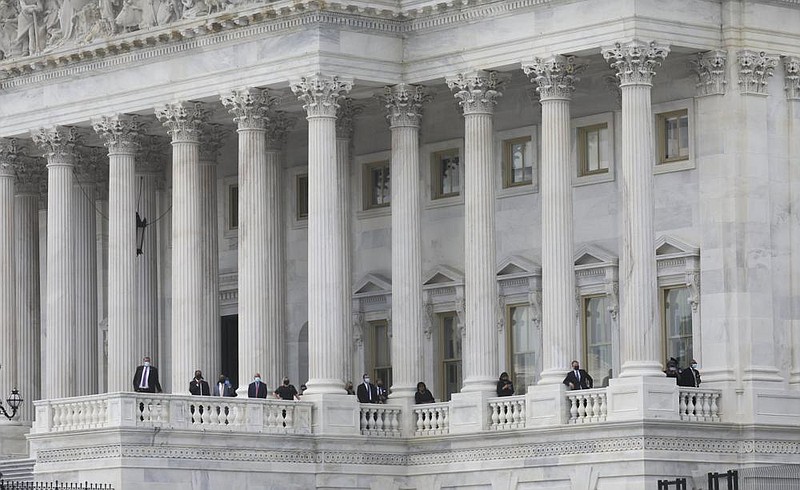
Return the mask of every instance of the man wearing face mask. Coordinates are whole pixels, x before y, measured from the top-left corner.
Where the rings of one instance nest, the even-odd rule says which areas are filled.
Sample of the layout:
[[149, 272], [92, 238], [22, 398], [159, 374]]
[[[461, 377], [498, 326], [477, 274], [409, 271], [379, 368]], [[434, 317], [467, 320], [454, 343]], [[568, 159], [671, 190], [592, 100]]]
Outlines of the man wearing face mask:
[[297, 391], [295, 387], [291, 384], [288, 377], [283, 377], [283, 384], [277, 388], [274, 392], [275, 397], [284, 400], [299, 400]]
[[363, 382], [358, 385], [357, 392], [357, 398], [360, 403], [379, 403], [379, 399], [376, 387], [371, 382], [369, 375], [365, 373], [363, 376]]
[[146, 355], [143, 359], [143, 364], [137, 367], [133, 380], [133, 387], [135, 392], [159, 393], [163, 391], [159, 382], [158, 371], [156, 367], [150, 365], [151, 358]]
[[566, 385], [572, 390], [589, 389], [593, 388], [593, 379], [584, 369], [580, 369], [578, 360], [572, 360], [572, 370], [570, 370], [562, 383]]
[[259, 373], [255, 373], [253, 382], [250, 383], [248, 387], [248, 398], [267, 398], [267, 394], [268, 392], [266, 384], [261, 380], [261, 376]]
[[213, 396], [232, 397], [237, 397], [236, 393], [231, 384], [229, 380], [224, 374], [220, 374], [218, 381], [214, 386], [212, 394]]
[[698, 365], [696, 360], [692, 359], [690, 365], [682, 371], [678, 379], [678, 385], [686, 387], [699, 387], [701, 381], [700, 374], [698, 370]]
[[189, 390], [192, 395], [209, 396], [211, 395], [209, 384], [203, 379], [202, 372], [199, 370], [195, 370], [195, 375], [189, 385]]

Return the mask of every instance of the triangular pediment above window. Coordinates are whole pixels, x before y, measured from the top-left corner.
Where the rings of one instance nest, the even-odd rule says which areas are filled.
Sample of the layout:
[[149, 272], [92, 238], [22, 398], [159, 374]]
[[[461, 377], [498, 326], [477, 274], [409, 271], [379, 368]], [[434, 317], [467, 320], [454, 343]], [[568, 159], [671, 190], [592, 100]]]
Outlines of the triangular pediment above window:
[[437, 266], [425, 275], [425, 279], [423, 285], [428, 286], [448, 284], [463, 284], [463, 273], [453, 268], [446, 266]]
[[537, 264], [525, 258], [518, 255], [512, 255], [500, 262], [497, 268], [497, 276], [501, 277], [531, 275], [541, 275], [541, 267]]
[[655, 244], [656, 248], [656, 256], [676, 256], [699, 255], [699, 250], [698, 248], [675, 237], [667, 235], [663, 235], [657, 239]]
[[601, 266], [615, 264], [618, 262], [618, 258], [609, 252], [601, 248], [594, 245], [583, 245], [576, 251], [574, 265], [579, 266], [591, 267], [592, 266]]
[[387, 278], [381, 275], [372, 273], [367, 275], [354, 285], [354, 295], [382, 293], [380, 294], [391, 293], [391, 281]]

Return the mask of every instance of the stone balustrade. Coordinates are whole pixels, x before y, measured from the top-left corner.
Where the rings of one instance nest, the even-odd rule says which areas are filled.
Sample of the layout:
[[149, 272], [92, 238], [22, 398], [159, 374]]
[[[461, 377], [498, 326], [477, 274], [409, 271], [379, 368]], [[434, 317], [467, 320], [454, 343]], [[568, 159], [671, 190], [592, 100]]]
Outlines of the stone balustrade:
[[606, 388], [596, 388], [598, 389], [580, 390], [572, 391], [567, 393], [570, 409], [570, 413], [569, 424], [580, 424], [602, 422], [606, 421], [607, 409]]
[[246, 432], [306, 434], [311, 433], [311, 416], [313, 404], [307, 402], [261, 399], [202, 397], [179, 395], [131, 393], [111, 393], [66, 399], [35, 401], [36, 415], [31, 434], [74, 431], [98, 428], [133, 427], [146, 428], [154, 427], [206, 431]]
[[401, 437], [400, 425], [401, 408], [394, 406], [370, 404], [360, 404], [360, 427], [362, 435], [386, 437]]
[[524, 428], [526, 424], [526, 418], [525, 411], [526, 407], [525, 396], [517, 396], [490, 398], [489, 403], [490, 418], [489, 423], [489, 430], [506, 430]]
[[415, 429], [414, 436], [421, 436], [444, 435], [449, 434], [449, 403], [444, 402], [434, 403], [413, 407], [413, 415], [415, 422]]
[[681, 420], [689, 421], [712, 422], [720, 422], [720, 416], [718, 404], [718, 400], [721, 395], [721, 391], [712, 389], [680, 387], [679, 392], [679, 411]]

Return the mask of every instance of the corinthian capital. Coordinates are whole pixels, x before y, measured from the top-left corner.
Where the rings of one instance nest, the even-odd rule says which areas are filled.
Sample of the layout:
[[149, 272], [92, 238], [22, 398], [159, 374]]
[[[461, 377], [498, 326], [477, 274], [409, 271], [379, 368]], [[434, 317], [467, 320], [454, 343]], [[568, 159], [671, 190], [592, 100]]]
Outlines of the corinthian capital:
[[540, 100], [557, 99], [571, 99], [575, 84], [579, 79], [577, 75], [587, 68], [585, 64], [577, 64], [574, 56], [555, 55], [547, 58], [536, 58], [530, 63], [523, 63], [522, 68], [525, 74], [529, 76], [532, 82], [537, 85], [536, 89], [540, 95]]
[[383, 98], [387, 112], [387, 117], [390, 123], [390, 127], [401, 127], [405, 126], [416, 127], [420, 126], [422, 115], [422, 108], [423, 104], [432, 98], [426, 92], [423, 86], [403, 84], [397, 84], [397, 85], [385, 87]]
[[621, 85], [636, 84], [651, 84], [655, 73], [654, 69], [659, 66], [669, 53], [669, 47], [659, 44], [654, 41], [648, 43], [636, 40], [625, 43], [616, 43], [610, 47], [603, 48], [602, 53], [604, 58], [616, 72]]
[[14, 162], [14, 170], [17, 176], [16, 189], [16, 193], [38, 194], [42, 185], [46, 184], [47, 172], [42, 159], [23, 155], [19, 155]]
[[339, 108], [337, 112], [336, 128], [337, 138], [348, 139], [352, 138], [354, 131], [355, 117], [363, 112], [363, 107], [355, 103], [351, 97], [339, 97]]
[[266, 128], [266, 148], [271, 149], [280, 150], [285, 146], [289, 132], [296, 125], [296, 119], [290, 116], [286, 113], [282, 111], [277, 111], [269, 115], [269, 121]]
[[225, 137], [229, 134], [229, 130], [219, 124], [204, 124], [201, 129], [200, 150], [200, 161], [208, 163], [216, 163], [220, 148], [222, 147]]
[[0, 141], [0, 177], [14, 177], [15, 175], [16, 163], [18, 159], [20, 150], [17, 138], [2, 138]]
[[171, 150], [169, 141], [166, 137], [151, 135], [142, 135], [140, 142], [140, 149], [136, 156], [135, 163], [137, 173], [148, 174], [157, 174], [163, 171], [169, 158]]
[[737, 59], [739, 71], [739, 78], [738, 82], [741, 94], [767, 95], [767, 86], [769, 78], [774, 75], [774, 70], [778, 62], [778, 57], [769, 55], [764, 52], [758, 52], [751, 50], [742, 50], [737, 53]]
[[231, 91], [220, 96], [222, 104], [227, 108], [229, 113], [234, 116], [233, 119], [238, 125], [238, 129], [264, 129], [268, 118], [268, 111], [277, 103], [277, 98], [270, 95], [268, 90], [248, 87]]
[[494, 106], [498, 97], [502, 96], [501, 89], [504, 81], [496, 71], [481, 71], [465, 74], [459, 74], [453, 77], [446, 78], [446, 83], [451, 90], [455, 90], [454, 96], [459, 102], [465, 114], [493, 113]]
[[787, 56], [783, 58], [785, 74], [785, 90], [787, 99], [792, 100], [800, 100], [800, 57]]
[[696, 87], [698, 96], [715, 95], [724, 95], [727, 83], [725, 70], [727, 58], [727, 53], [722, 50], [714, 50], [703, 53], [699, 53], [694, 61], [692, 60], [693, 69], [697, 76], [698, 80]]
[[59, 165], [72, 165], [74, 154], [75, 145], [79, 143], [81, 138], [77, 128], [73, 127], [55, 126], [57, 127], [43, 128], [31, 132], [32, 140], [44, 153], [48, 160], [48, 164]]
[[109, 116], [104, 116], [97, 118], [92, 121], [92, 126], [95, 132], [100, 136], [110, 153], [134, 153], [138, 148], [138, 140], [142, 130], [142, 125], [139, 121], [137, 116], [133, 115], [124, 115], [116, 114]]
[[201, 102], [187, 102], [183, 101], [175, 103], [167, 104], [155, 109], [156, 116], [167, 129], [168, 134], [173, 137], [173, 142], [198, 142], [203, 125], [207, 118], [208, 113]]
[[336, 76], [325, 76], [318, 74], [308, 77], [304, 77], [299, 80], [291, 83], [291, 88], [293, 92], [304, 105], [303, 107], [307, 112], [308, 117], [335, 117], [339, 106], [338, 102], [338, 98], [343, 94], [349, 93], [352, 88], [352, 82], [348, 80], [343, 80]]

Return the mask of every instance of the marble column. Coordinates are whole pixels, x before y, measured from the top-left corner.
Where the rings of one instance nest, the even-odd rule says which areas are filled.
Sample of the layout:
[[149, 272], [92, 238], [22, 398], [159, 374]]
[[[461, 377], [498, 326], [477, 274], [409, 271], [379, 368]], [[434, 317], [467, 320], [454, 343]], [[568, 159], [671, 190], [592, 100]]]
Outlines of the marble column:
[[[337, 184], [339, 188], [339, 209], [343, 231], [342, 250], [341, 249], [342, 281], [341, 293], [345, 305], [350, 305], [352, 298], [352, 268], [351, 208], [350, 204], [351, 194], [350, 176], [351, 162], [350, 151], [354, 130], [354, 119], [363, 109], [355, 104], [351, 97], [341, 97], [338, 102], [340, 106], [337, 112], [336, 127], [336, 162]], [[351, 311], [346, 307], [343, 311], [344, 337], [344, 347], [342, 379], [346, 381], [359, 377], [353, 370], [354, 347], [353, 330], [350, 326]]]
[[540, 384], [558, 384], [562, 382], [572, 360], [578, 357], [578, 345], [575, 324], [575, 290], [572, 181], [573, 165], [571, 158], [570, 104], [577, 72], [583, 67], [575, 64], [574, 58], [557, 55], [542, 59], [536, 58], [532, 63], [523, 65], [523, 69], [537, 87], [542, 108], [541, 174], [542, 252], [542, 321], [543, 367]]
[[[0, 396], [4, 396], [12, 389], [18, 387], [17, 366], [17, 357], [16, 306], [15, 245], [14, 241], [15, 187], [15, 166], [18, 156], [18, 143], [16, 139], [2, 139], [0, 143], [0, 230], [4, 230], [0, 234]], [[1, 418], [0, 423], [6, 423], [5, 418]]]
[[206, 373], [206, 378], [214, 380], [221, 370], [221, 321], [219, 311], [219, 255], [217, 202], [217, 170], [218, 156], [226, 130], [219, 124], [208, 124], [203, 126], [199, 157], [201, 181], [200, 193], [202, 244], [201, 252], [203, 265], [201, 270], [202, 306], [203, 314], [198, 333], [203, 342], [203, 354], [196, 368]]
[[501, 96], [499, 76], [496, 72], [479, 71], [467, 74], [460, 74], [447, 80], [448, 87], [453, 90], [464, 112], [465, 124], [465, 152], [461, 168], [463, 173], [465, 206], [465, 271], [466, 335], [463, 362], [464, 378], [462, 392], [493, 392], [496, 388], [498, 357], [497, 334], [496, 326], [498, 297], [496, 276], [495, 217], [495, 181], [496, 163], [494, 159], [493, 124], [493, 112], [497, 97]]
[[[39, 233], [39, 273], [40, 335], [40, 379], [47, 371], [47, 364], [48, 364], [46, 352], [47, 324], [46, 320], [47, 312], [47, 242], [48, 238], [47, 227], [47, 213], [48, 215], [47, 202], [48, 189], [47, 180], [47, 168], [44, 164], [44, 174], [39, 187], [38, 227]], [[40, 395], [44, 395], [44, 390], [40, 390]]]
[[[16, 163], [17, 180], [14, 207], [15, 217], [14, 229], [16, 264], [16, 312], [17, 336], [16, 340], [18, 388], [23, 398], [29, 402], [41, 399], [41, 358], [39, 236], [39, 188], [45, 177], [45, 167], [38, 159], [30, 158], [25, 159], [19, 158]], [[34, 408], [32, 403], [24, 403], [20, 409], [19, 420], [28, 423], [33, 422]]]
[[203, 253], [205, 234], [203, 230], [203, 206], [202, 201], [205, 197], [200, 194], [203, 179], [200, 162], [200, 133], [207, 114], [201, 103], [191, 102], [177, 102], [160, 107], [156, 111], [157, 116], [167, 129], [172, 138], [172, 177], [173, 181], [172, 210], [172, 249], [171, 264], [172, 272], [171, 285], [172, 289], [171, 348], [170, 378], [173, 392], [182, 393], [188, 390], [188, 382], [193, 376], [194, 370], [201, 366], [206, 349], [202, 342], [209, 336], [199, 330], [205, 323], [204, 316], [206, 312], [204, 308], [205, 293], [198, 285], [203, 283], [203, 269], [206, 265]]
[[800, 384], [800, 57], [795, 56], [783, 58], [785, 92], [788, 106], [788, 126], [790, 185], [791, 212], [793, 217], [791, 231], [791, 288], [790, 295], [792, 303], [791, 307], [792, 339], [792, 350], [791, 354], [792, 364], [789, 380], [790, 384], [796, 387]]
[[[96, 270], [97, 274], [97, 306], [98, 328], [97, 336], [98, 354], [97, 364], [98, 368], [98, 393], [108, 393], [108, 351], [107, 347], [108, 327], [108, 279], [109, 223], [107, 218], [109, 211], [108, 193], [109, 187], [109, 166], [105, 161], [104, 164], [95, 166], [96, 174], [97, 189], [95, 205], [97, 260]], [[103, 158], [108, 159], [108, 151], [104, 150]]]
[[98, 389], [97, 342], [98, 323], [97, 318], [96, 217], [95, 203], [96, 197], [96, 172], [95, 168], [98, 163], [90, 148], [85, 148], [76, 156], [73, 189], [73, 229], [75, 272], [75, 324], [76, 328], [75, 349], [75, 358], [81, 360], [81, 375], [76, 376], [76, 396], [96, 394]]
[[141, 152], [136, 156], [135, 173], [137, 210], [141, 219], [146, 222], [141, 250], [137, 248], [136, 264], [138, 317], [142, 343], [142, 351], [156, 357], [158, 350], [158, 268], [157, 229], [154, 225], [159, 216], [157, 204], [157, 188], [163, 177], [165, 159], [170, 149], [168, 142], [162, 137], [147, 135], [141, 139]]
[[353, 84], [334, 76], [315, 75], [303, 78], [291, 84], [292, 90], [304, 104], [308, 119], [309, 208], [308, 231], [308, 293], [309, 379], [307, 383], [309, 394], [345, 393], [342, 373], [345, 331], [350, 321], [346, 322], [344, 313], [349, 307], [340, 291], [344, 286], [342, 256], [344, 232], [340, 209], [340, 190], [337, 185], [336, 146], [336, 113], [340, 94], [349, 92]]
[[73, 178], [74, 146], [78, 139], [77, 129], [70, 127], [54, 127], [32, 132], [32, 138], [47, 156], [48, 182], [46, 308], [47, 327], [45, 344], [46, 362], [43, 387], [43, 398], [51, 399], [76, 396], [75, 341], [76, 337], [75, 312], [75, 272], [73, 230]]
[[669, 53], [669, 49], [654, 42], [646, 43], [635, 40], [627, 43], [618, 43], [602, 50], [603, 56], [617, 72], [622, 96], [622, 153], [620, 173], [620, 184], [623, 222], [620, 258], [620, 334], [622, 365], [620, 377], [663, 376], [661, 365], [663, 334], [658, 312], [653, 193], [654, 133], [651, 106], [651, 92], [654, 70]]
[[422, 86], [399, 84], [385, 89], [384, 102], [387, 110], [391, 133], [391, 155], [392, 259], [392, 332], [391, 351], [393, 380], [391, 389], [393, 398], [413, 398], [416, 391], [416, 383], [426, 378], [423, 368], [423, 320], [424, 312], [422, 284], [421, 186], [420, 182], [419, 133], [423, 104], [427, 98]]
[[147, 352], [143, 352], [144, 345], [139, 326], [136, 290], [136, 224], [135, 219], [136, 199], [135, 159], [141, 127], [135, 116], [114, 115], [99, 118], [92, 122], [94, 129], [103, 140], [108, 148], [109, 168], [109, 215], [108, 290], [108, 365], [107, 380], [109, 392], [132, 391], [131, 372]]

